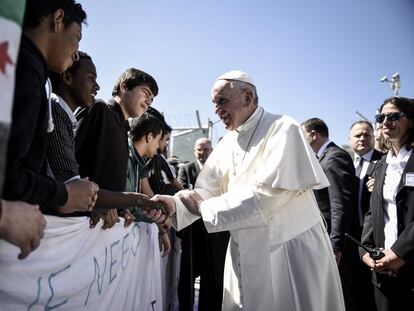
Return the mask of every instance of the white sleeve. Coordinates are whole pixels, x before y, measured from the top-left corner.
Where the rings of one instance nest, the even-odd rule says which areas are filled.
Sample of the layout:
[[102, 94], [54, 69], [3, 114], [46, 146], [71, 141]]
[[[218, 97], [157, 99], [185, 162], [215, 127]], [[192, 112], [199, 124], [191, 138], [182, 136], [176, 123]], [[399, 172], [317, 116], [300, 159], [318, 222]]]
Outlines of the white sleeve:
[[289, 191], [291, 190], [265, 188], [254, 185], [247, 185], [233, 190], [216, 197], [206, 200], [201, 203], [201, 212], [204, 223], [208, 232], [215, 232], [251, 228], [255, 227], [266, 226], [270, 218], [276, 216], [277, 211], [290, 202], [300, 191]]
[[175, 203], [176, 209], [176, 213], [173, 217], [172, 219], [174, 228], [178, 231], [179, 231], [188, 226], [201, 217], [194, 215], [188, 211], [184, 204], [181, 201], [177, 196], [174, 196]]

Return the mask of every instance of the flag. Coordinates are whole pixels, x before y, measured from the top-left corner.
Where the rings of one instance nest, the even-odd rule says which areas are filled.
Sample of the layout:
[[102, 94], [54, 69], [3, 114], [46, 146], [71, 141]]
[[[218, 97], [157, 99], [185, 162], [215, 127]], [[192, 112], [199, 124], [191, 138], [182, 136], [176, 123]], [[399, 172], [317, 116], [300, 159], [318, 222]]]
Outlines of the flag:
[[3, 188], [4, 174], [5, 169], [7, 142], [9, 134], [11, 119], [11, 115], [14, 93], [15, 77], [15, 73], [17, 58], [21, 36], [23, 16], [24, 16], [25, 0], [1, 0], [0, 3], [0, 197]]

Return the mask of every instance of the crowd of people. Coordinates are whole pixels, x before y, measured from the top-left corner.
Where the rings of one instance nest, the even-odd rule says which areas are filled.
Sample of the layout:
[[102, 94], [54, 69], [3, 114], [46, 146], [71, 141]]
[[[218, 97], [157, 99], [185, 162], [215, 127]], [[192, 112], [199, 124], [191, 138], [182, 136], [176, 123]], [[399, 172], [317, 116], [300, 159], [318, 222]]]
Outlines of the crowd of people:
[[[112, 98], [105, 102], [95, 98], [99, 90], [98, 71], [91, 56], [78, 50], [86, 15], [81, 5], [73, 0], [27, 0], [17, 64], [11, 128], [7, 146], [7, 161], [0, 210], [0, 238], [20, 249], [19, 260], [24, 260], [42, 244], [49, 216], [90, 220], [90, 230], [105, 230], [108, 235], [119, 222], [126, 228], [142, 222], [158, 232], [158, 238], [150, 236], [163, 256], [156, 265], [161, 268], [162, 303], [158, 310], [193, 310], [195, 302], [194, 285], [196, 277], [200, 278], [198, 310], [315, 310], [319, 311], [352, 310], [411, 310], [414, 299], [414, 154], [414, 99], [393, 96], [383, 102], [373, 124], [364, 120], [351, 124], [349, 134], [350, 153], [329, 139], [329, 128], [324, 120], [314, 117], [300, 123], [287, 116], [269, 113], [260, 106], [255, 81], [248, 74], [237, 70], [224, 73], [215, 80], [210, 94], [216, 112], [228, 131], [213, 150], [212, 143], [208, 138], [199, 138], [194, 145], [195, 162], [169, 164], [167, 146], [172, 130], [161, 113], [151, 106], [160, 89], [156, 81], [150, 74], [135, 68], [126, 69], [114, 83]], [[137, 275], [136, 282], [146, 282]], [[8, 292], [1, 292], [0, 297], [8, 296]]]

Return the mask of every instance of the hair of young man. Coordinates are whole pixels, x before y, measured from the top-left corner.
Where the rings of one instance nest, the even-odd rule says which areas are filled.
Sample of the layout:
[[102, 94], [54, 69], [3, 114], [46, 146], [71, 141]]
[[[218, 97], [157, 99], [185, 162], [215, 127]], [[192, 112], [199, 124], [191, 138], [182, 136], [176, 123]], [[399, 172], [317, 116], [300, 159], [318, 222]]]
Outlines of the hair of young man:
[[356, 125], [358, 124], [363, 125], [367, 125], [371, 130], [373, 133], [374, 129], [372, 123], [368, 121], [364, 120], [360, 120], [355, 122], [350, 126], [350, 130]]
[[112, 96], [120, 95], [120, 85], [123, 81], [125, 83], [127, 90], [132, 90], [135, 86], [146, 85], [151, 89], [153, 96], [157, 96], [158, 92], [158, 86], [154, 78], [150, 75], [140, 70], [134, 68], [130, 68], [123, 72], [117, 80], [113, 88], [112, 92]]
[[152, 107], [149, 107], [145, 114], [149, 114], [158, 119], [161, 123], [163, 127], [163, 136], [167, 134], [167, 133], [170, 134], [172, 130], [172, 127], [167, 124], [163, 115], [156, 109]]
[[[79, 62], [83, 59], [88, 59], [92, 60], [90, 56], [86, 53], [81, 51], [78, 51], [79, 58], [75, 61], [74, 62], [71, 67], [66, 70], [66, 72], [71, 73], [69, 74], [74, 75], [81, 66], [81, 62]], [[62, 78], [62, 76], [66, 73], [61, 73], [61, 74], [53, 72], [54, 71], [49, 71], [49, 78], [51, 81], [53, 91], [54, 90], [58, 90], [62, 83], [63, 83]]]
[[151, 133], [154, 137], [158, 135], [162, 132], [163, 127], [161, 123], [158, 119], [151, 115], [144, 113], [141, 117], [132, 119], [130, 126], [131, 128], [129, 135], [130, 139], [134, 142], [138, 141], [145, 137], [145, 138]]
[[[386, 99], [380, 107], [378, 111], [382, 111], [383, 106], [387, 104], [391, 104], [397, 107], [404, 115], [407, 119], [411, 120], [412, 124], [414, 124], [414, 99], [403, 97], [399, 97], [391, 97]], [[414, 149], [414, 130], [412, 127], [410, 131], [409, 129], [409, 134], [406, 141], [405, 140], [405, 145], [407, 149]], [[378, 143], [379, 147], [383, 150], [391, 150], [392, 146], [381, 134], [378, 139]]]
[[309, 133], [313, 130], [317, 133], [321, 135], [323, 137], [328, 138], [329, 136], [329, 131], [327, 126], [325, 122], [322, 120], [318, 118], [312, 118], [302, 123], [302, 124], [307, 132]]
[[44, 19], [48, 17], [51, 14], [55, 13], [58, 9], [62, 9], [65, 13], [63, 19], [63, 23], [66, 28], [69, 25], [74, 22], [78, 23], [80, 26], [82, 23], [86, 24], [86, 20], [87, 16], [85, 11], [83, 10], [82, 5], [74, 0], [26, 0], [25, 14], [23, 24], [23, 29], [31, 29], [36, 27], [40, 25]]
[[239, 90], [242, 91], [250, 91], [252, 94], [253, 102], [255, 106], [257, 106], [259, 101], [258, 94], [257, 96], [257, 91], [255, 86], [249, 83], [243, 81], [235, 80], [228, 80], [230, 83], [230, 88], [234, 88]]

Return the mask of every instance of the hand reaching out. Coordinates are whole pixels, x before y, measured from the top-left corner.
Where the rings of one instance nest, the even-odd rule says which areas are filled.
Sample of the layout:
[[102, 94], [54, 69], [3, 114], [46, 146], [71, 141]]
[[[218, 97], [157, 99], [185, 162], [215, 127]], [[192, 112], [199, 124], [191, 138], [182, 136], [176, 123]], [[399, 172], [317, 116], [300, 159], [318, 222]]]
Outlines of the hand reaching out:
[[200, 206], [200, 205], [203, 200], [201, 196], [196, 192], [191, 190], [184, 190], [177, 193], [178, 196], [184, 205], [185, 205], [189, 212], [193, 214], [201, 217]]
[[95, 205], [98, 196], [98, 192], [99, 188], [97, 184], [85, 178], [86, 179], [76, 179], [66, 183], [66, 187], [68, 194], [68, 198], [66, 204], [63, 206], [58, 208], [58, 212], [63, 213], [70, 213], [78, 211], [91, 211]]
[[[152, 201], [162, 205], [165, 211], [167, 211], [167, 216], [172, 216], [175, 212], [176, 210], [174, 198], [170, 196], [164, 195], [156, 195], [150, 200]], [[160, 210], [156, 210], [154, 208], [153, 210], [144, 212], [145, 215], [150, 218], [154, 221], [158, 223], [164, 222], [165, 221], [165, 217], [163, 215]]]

